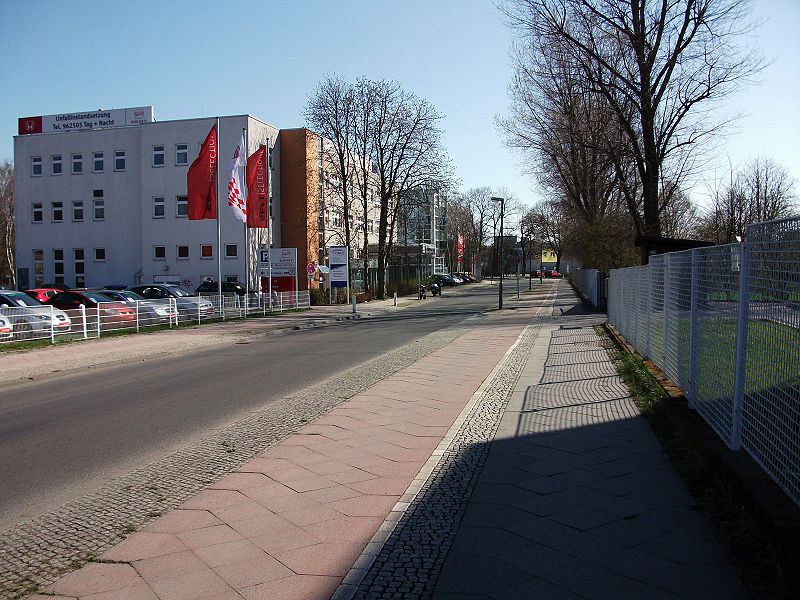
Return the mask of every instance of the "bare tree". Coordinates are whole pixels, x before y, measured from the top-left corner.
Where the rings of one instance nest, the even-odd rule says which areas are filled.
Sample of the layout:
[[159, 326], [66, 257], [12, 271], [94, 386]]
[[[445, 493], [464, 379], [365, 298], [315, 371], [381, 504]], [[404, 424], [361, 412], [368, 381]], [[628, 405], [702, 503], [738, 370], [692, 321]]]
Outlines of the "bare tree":
[[697, 237], [721, 244], [733, 243], [744, 238], [747, 225], [758, 222], [767, 221], [789, 216], [798, 209], [794, 193], [795, 183], [785, 168], [768, 158], [760, 157], [749, 162], [737, 172], [732, 171], [726, 184], [718, 183], [712, 191], [712, 204], [700, 219], [695, 233]]
[[569, 226], [564, 207], [558, 202], [551, 200], [546, 200], [538, 203], [525, 214], [522, 219], [525, 223], [525, 229], [531, 232], [532, 237], [537, 238], [542, 244], [551, 248], [556, 254], [556, 270], [560, 270], [560, 265], [569, 231]]
[[371, 83], [376, 97], [372, 121], [371, 142], [371, 157], [379, 191], [380, 207], [378, 245], [377, 298], [383, 298], [385, 293], [386, 266], [391, 250], [391, 238], [397, 218], [397, 210], [400, 200], [417, 188], [440, 189], [448, 186], [451, 168], [441, 145], [441, 131], [437, 126], [442, 117], [428, 101], [403, 90], [397, 82], [382, 81]]
[[512, 26], [519, 31], [524, 40], [533, 40], [536, 47], [552, 47], [567, 53], [570, 63], [578, 66], [584, 89], [599, 95], [608, 106], [627, 142], [622, 156], [630, 156], [636, 168], [637, 185], [627, 184], [626, 195], [641, 188], [644, 235], [661, 236], [659, 201], [670, 198], [658, 189], [665, 173], [677, 183], [690, 165], [689, 155], [699, 142], [718, 130], [722, 123], [710, 113], [717, 103], [763, 66], [757, 54], [740, 43], [753, 28], [747, 0], [509, 0], [502, 9]]
[[6, 160], [0, 166], [0, 247], [3, 251], [0, 255], [0, 282], [15, 285], [15, 248], [14, 225], [14, 169], [10, 162]]

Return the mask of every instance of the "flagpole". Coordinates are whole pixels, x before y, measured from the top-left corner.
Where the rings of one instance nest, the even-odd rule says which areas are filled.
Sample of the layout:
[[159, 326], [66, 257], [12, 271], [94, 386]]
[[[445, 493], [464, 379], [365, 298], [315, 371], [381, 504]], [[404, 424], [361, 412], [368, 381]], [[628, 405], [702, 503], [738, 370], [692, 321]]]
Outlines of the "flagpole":
[[272, 312], [272, 278], [271, 261], [272, 239], [272, 226], [271, 181], [270, 148], [270, 138], [267, 136], [267, 143], [265, 151], [265, 168], [267, 176], [267, 215], [268, 237], [268, 288], [270, 307]]
[[222, 297], [221, 264], [221, 255], [222, 251], [221, 246], [220, 204], [219, 189], [219, 164], [221, 155], [220, 151], [221, 145], [220, 122], [220, 118], [216, 117], [217, 143], [217, 153], [216, 170], [215, 183], [217, 234], [217, 245], [218, 251], [217, 255], [218, 271], [218, 296]]
[[[245, 254], [245, 272], [246, 284], [245, 307], [245, 316], [247, 316], [248, 303], [249, 299], [249, 285], [250, 281], [249, 276], [250, 256], [249, 233], [247, 219], [247, 215], [245, 215], [245, 219], [243, 224], [244, 228]], [[245, 166], [245, 175], [242, 184], [243, 191], [242, 194], [245, 205], [245, 211], [247, 208], [247, 198], [248, 194], [247, 179], [247, 165], [249, 142], [248, 130], [246, 126], [243, 128], [244, 148], [242, 149]]]

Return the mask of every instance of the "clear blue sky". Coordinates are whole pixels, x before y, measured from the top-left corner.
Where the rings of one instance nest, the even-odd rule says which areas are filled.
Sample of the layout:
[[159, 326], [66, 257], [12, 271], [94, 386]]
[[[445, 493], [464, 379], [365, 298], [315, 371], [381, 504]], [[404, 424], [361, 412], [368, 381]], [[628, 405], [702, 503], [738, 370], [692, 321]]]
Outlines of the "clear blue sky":
[[[335, 1], [282, 0], [270, 2], [192, 2], [178, 1], [82, 2], [0, 0], [0, 160], [13, 158], [13, 141], [19, 117], [88, 110], [152, 105], [157, 120], [249, 113], [283, 129], [304, 125], [301, 112], [309, 94], [324, 74], [397, 80], [408, 90], [430, 100], [446, 117], [443, 123], [445, 143], [464, 189], [479, 186], [507, 186], [523, 203], [531, 204], [539, 198], [531, 182], [517, 173], [519, 157], [504, 148], [494, 124], [494, 116], [506, 113], [510, 37], [493, 2], [481, 0]], [[755, 0], [754, 14], [766, 20], [758, 35], [763, 52], [774, 63], [763, 73], [763, 82], [740, 95], [732, 109], [749, 114], [720, 150], [718, 174], [727, 169], [728, 159], [735, 165], [759, 154], [770, 156], [790, 169], [800, 183], [800, 4], [797, 0]], [[699, 200], [703, 186], [702, 180], [694, 189]]]

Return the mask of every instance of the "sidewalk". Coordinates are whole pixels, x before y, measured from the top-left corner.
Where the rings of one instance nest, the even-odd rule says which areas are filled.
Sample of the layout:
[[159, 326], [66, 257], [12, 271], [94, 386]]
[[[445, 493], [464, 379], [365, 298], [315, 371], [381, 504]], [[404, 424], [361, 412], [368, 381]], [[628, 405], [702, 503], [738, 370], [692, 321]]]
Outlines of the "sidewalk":
[[107, 551], [91, 563], [48, 586], [32, 598], [159, 599], [294, 598], [667, 598], [744, 597], [737, 580], [649, 429], [626, 395], [591, 326], [600, 319], [580, 314], [567, 284], [559, 281], [557, 299], [535, 293], [513, 301], [486, 323], [345, 403]]

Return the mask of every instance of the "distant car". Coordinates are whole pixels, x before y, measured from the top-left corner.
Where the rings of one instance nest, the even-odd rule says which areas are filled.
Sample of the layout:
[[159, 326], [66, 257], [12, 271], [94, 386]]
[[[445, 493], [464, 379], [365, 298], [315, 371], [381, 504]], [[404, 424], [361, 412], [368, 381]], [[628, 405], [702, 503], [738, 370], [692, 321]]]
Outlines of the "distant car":
[[136, 312], [124, 303], [114, 301], [109, 297], [101, 293], [90, 290], [71, 290], [67, 292], [62, 292], [48, 299], [45, 304], [52, 305], [64, 310], [80, 310], [81, 305], [88, 309], [99, 309], [102, 323], [107, 323], [117, 326], [131, 326], [135, 324], [136, 318]]
[[135, 292], [129, 290], [103, 289], [98, 291], [115, 301], [122, 302], [139, 311], [139, 321], [149, 325], [163, 323], [167, 323], [176, 316], [169, 301], [157, 300], [149, 300], [140, 295]]
[[451, 275], [442, 273], [436, 273], [430, 277], [431, 280], [435, 280], [442, 286], [447, 286], [452, 287], [456, 285], [456, 281]]
[[40, 301], [40, 302], [44, 302], [49, 298], [63, 291], [63, 290], [52, 288], [34, 288], [25, 290], [24, 293]]
[[184, 288], [177, 286], [162, 284], [144, 284], [129, 287], [128, 290], [135, 292], [147, 299], [156, 300], [168, 300], [174, 297], [179, 313], [185, 318], [189, 317], [204, 316], [208, 317], [214, 314], [215, 310], [214, 306], [208, 299], [192, 295], [189, 291]]
[[13, 324], [10, 318], [0, 314], [0, 340], [4, 341], [8, 341], [13, 339]]
[[456, 284], [456, 285], [460, 285], [466, 282], [465, 281], [465, 280], [459, 276], [455, 274], [451, 274], [452, 277]]
[[0, 291], [0, 312], [13, 322], [16, 337], [23, 339], [29, 339], [33, 337], [43, 337], [46, 333], [49, 337], [52, 328], [58, 333], [70, 330], [71, 320], [63, 310], [45, 305], [23, 292], [15, 291]]
[[544, 277], [553, 278], [563, 277], [562, 276], [562, 274], [555, 270], [549, 269], [544, 271]]
[[[237, 281], [224, 281], [222, 284], [222, 295], [236, 295], [243, 296], [247, 293], [244, 285]], [[200, 284], [196, 290], [196, 295], [217, 295], [219, 292], [218, 282], [208, 281]]]

